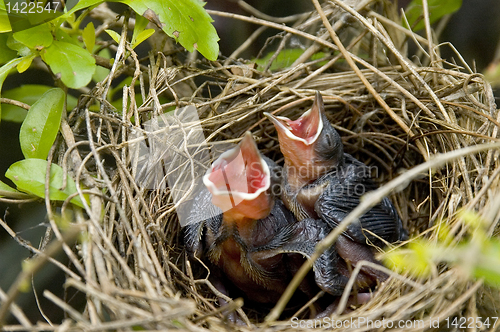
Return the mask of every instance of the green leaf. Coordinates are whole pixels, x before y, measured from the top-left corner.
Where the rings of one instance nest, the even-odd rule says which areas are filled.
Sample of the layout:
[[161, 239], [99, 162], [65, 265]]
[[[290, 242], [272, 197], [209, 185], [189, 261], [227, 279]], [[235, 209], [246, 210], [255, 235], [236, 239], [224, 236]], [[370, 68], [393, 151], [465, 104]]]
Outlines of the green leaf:
[[[41, 98], [44, 93], [53, 88], [49, 86], [32, 84], [21, 85], [20, 87], [5, 91], [2, 94], [3, 97], [22, 102], [31, 106], [32, 105]], [[21, 123], [23, 122], [28, 112], [26, 109], [10, 104], [4, 104], [2, 107], [2, 120]], [[70, 95], [67, 95], [67, 109], [70, 110], [77, 106], [78, 99]]]
[[[110, 104], [116, 108], [117, 112], [121, 114], [123, 107], [123, 101], [121, 97], [122, 92], [125, 85], [130, 86], [132, 82], [133, 77], [126, 77], [114, 87], [109, 90], [108, 95], [108, 99], [113, 100]], [[135, 104], [140, 105], [143, 103], [141, 94], [137, 93], [135, 96]], [[135, 82], [135, 86], [138, 87], [141, 85], [137, 79]], [[163, 97], [160, 97], [160, 101], [163, 102]]]
[[[1, 67], [0, 68], [0, 93], [2, 88], [4, 82], [10, 71], [12, 69], [23, 59], [21, 58], [17, 58], [10, 61]], [[0, 116], [1, 114], [1, 103], [0, 105]], [[1, 98], [1, 94], [0, 96]]]
[[[196, 49], [209, 60], [216, 60], [219, 52], [219, 47], [217, 42], [219, 38], [215, 29], [211, 23], [212, 19], [203, 8], [205, 3], [199, 0], [185, 0], [181, 1], [177, 0], [117, 0], [128, 5], [137, 13], [146, 17], [158, 25], [171, 37], [179, 41], [181, 45], [191, 52]], [[105, 2], [101, 0], [81, 0], [78, 4], [69, 11], [64, 17], [68, 16], [79, 10]]]
[[17, 198], [27, 198], [27, 195], [24, 193], [22, 193], [6, 184], [4, 182], [0, 181], [0, 197]]
[[[435, 22], [442, 17], [446, 15], [451, 14], [455, 12], [460, 8], [462, 4], [462, 0], [428, 0], [429, 15], [429, 19], [431, 24]], [[423, 11], [422, 0], [413, 0], [408, 6], [405, 12], [408, 22], [414, 31], [422, 30], [425, 26], [425, 23], [422, 19], [416, 26], [412, 27], [420, 17], [423, 17]], [[407, 27], [407, 26], [403, 19], [403, 26]]]
[[13, 34], [14, 39], [26, 46], [32, 49], [51, 46], [53, 39], [49, 23], [46, 23], [41, 25], [28, 29], [17, 32]]
[[9, 61], [13, 59], [17, 56], [17, 52], [9, 48], [8, 48], [7, 44], [8, 38], [13, 34], [9, 33], [0, 33], [0, 51], [1, 49], [0, 56], [0, 64], [2, 64]]
[[105, 32], [108, 33], [109, 36], [118, 44], [119, 44], [121, 36], [116, 32], [112, 30], [108, 29], [106, 29]]
[[88, 51], [83, 49], [80, 47], [70, 43], [58, 41], [54, 41], [51, 46], [41, 51], [42, 59], [47, 63], [55, 74], [60, 74], [62, 82], [67, 86], [71, 88], [77, 89], [87, 85], [91, 79], [96, 67], [95, 60]]
[[24, 109], [13, 105], [8, 104], [4, 104], [2, 107], [2, 114], [1, 119], [2, 121], [6, 121], [18, 123], [22, 123], [25, 118], [27, 114], [27, 110]]
[[92, 22], [91, 22], [83, 29], [82, 36], [83, 40], [87, 50], [88, 50], [91, 54], [93, 50], [95, 45], [95, 30], [94, 26]]
[[31, 54], [31, 55], [23, 57], [21, 61], [19, 63], [17, 67], [18, 72], [21, 73], [22, 73], [27, 70], [30, 66], [33, 60], [36, 56], [36, 54]]
[[477, 279], [484, 279], [485, 282], [490, 285], [497, 288], [500, 288], [500, 271], [497, 269], [492, 268], [492, 266], [483, 266], [479, 267], [476, 267], [473, 272], [473, 276]]
[[0, 33], [9, 32], [12, 30], [10, 23], [10, 22], [6, 9], [4, 1], [0, 1]]
[[13, 38], [13, 35], [10, 35], [7, 41], [7, 45], [11, 50], [15, 50], [19, 56], [28, 56], [32, 54], [33, 53], [31, 49], [22, 43]]
[[[47, 165], [47, 161], [40, 159], [25, 159], [11, 165], [5, 175], [8, 178], [14, 182], [19, 190], [29, 193], [42, 198], [45, 198], [45, 180]], [[50, 169], [49, 188], [49, 196], [50, 200], [63, 201], [76, 192], [76, 185], [74, 181], [71, 177], [67, 176], [66, 188], [62, 189], [63, 179], [63, 169], [56, 164], [52, 164]], [[80, 197], [74, 197], [71, 202], [83, 208], [83, 204]]]
[[475, 278], [484, 278], [485, 282], [500, 289], [500, 241], [496, 238], [491, 238], [482, 243], [483, 248], [480, 256], [473, 262], [475, 266], [474, 267], [472, 273]]
[[132, 49], [133, 49], [136, 47], [152, 35], [154, 34], [155, 30], [153, 29], [147, 29], [138, 34], [137, 38], [134, 42], [133, 40]]
[[487, 223], [483, 221], [478, 213], [475, 212], [467, 209], [464, 209], [459, 211], [458, 215], [461, 220], [466, 225], [470, 227], [475, 228], [479, 227]]
[[57, 88], [48, 91], [31, 107], [20, 129], [20, 145], [25, 158], [33, 158], [46, 159], [49, 152], [54, 142], [58, 132], [60, 124], [62, 112], [64, 107], [64, 100], [65, 94], [61, 89]]
[[0, 182], [0, 191], [2, 191], [11, 193], [15, 193], [19, 192], [17, 190], [13, 188], [1, 181]]
[[137, 37], [141, 32], [145, 30], [146, 27], [149, 22], [147, 19], [140, 15], [136, 15], [135, 23], [132, 38], [132, 43], [134, 43], [136, 41]]
[[69, 12], [62, 16], [65, 18], [68, 17], [73, 14], [77, 11], [96, 5], [100, 4], [106, 1], [103, 0], [80, 0], [77, 5], [74, 6]]
[[[97, 66], [94, 74], [92, 78], [93, 82], [101, 82], [107, 77], [110, 72], [111, 71], [107, 68], [99, 66]], [[98, 55], [103, 57], [107, 59], [111, 59], [111, 54], [108, 48], [105, 48], [100, 51]]]
[[406, 271], [412, 275], [424, 277], [430, 275], [433, 256], [433, 254], [436, 250], [435, 246], [427, 241], [416, 239], [408, 244], [408, 249], [403, 249], [399, 248], [384, 254], [384, 262], [393, 269], [399, 272]]
[[[271, 65], [269, 69], [272, 71], [276, 71], [288, 68], [305, 52], [301, 49], [283, 49], [278, 55]], [[252, 59], [258, 65], [257, 68], [259, 70], [263, 70], [267, 65], [270, 60], [275, 53], [276, 52], [271, 52], [267, 54], [267, 55], [260, 59]], [[313, 60], [320, 59], [326, 55], [322, 52], [314, 53], [311, 59]]]
[[55, 34], [55, 38], [56, 40], [73, 44], [76, 46], [80, 47], [80, 44], [76, 35], [72, 36], [70, 36], [67, 32], [62, 29], [57, 29]]
[[156, 0], [120, 0], [120, 2], [128, 5], [137, 13], [144, 16], [154, 23], [161, 27], [169, 36], [180, 42], [183, 47], [192, 52], [196, 49], [205, 57], [210, 60], [216, 60], [218, 56], [219, 47], [217, 42], [219, 38], [215, 29], [211, 23], [212, 19], [202, 7], [206, 4], [199, 0], [164, 0], [160, 1]]

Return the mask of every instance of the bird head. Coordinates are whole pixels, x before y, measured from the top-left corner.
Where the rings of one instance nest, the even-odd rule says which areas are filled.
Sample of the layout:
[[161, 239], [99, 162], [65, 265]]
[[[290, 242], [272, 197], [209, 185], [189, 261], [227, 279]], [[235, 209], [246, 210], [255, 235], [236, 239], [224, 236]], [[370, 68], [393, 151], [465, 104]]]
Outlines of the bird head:
[[312, 108], [307, 111], [298, 119], [293, 121], [285, 117], [279, 116], [274, 116], [268, 113], [263, 113], [274, 125], [277, 131], [281, 150], [284, 156], [289, 178], [294, 177], [299, 187], [316, 179], [340, 164], [343, 159], [343, 145], [340, 137], [327, 118], [325, 113], [323, 100], [320, 93], [317, 91]]
[[238, 146], [225, 152], [211, 165], [203, 179], [204, 184], [212, 194], [212, 203], [222, 209], [226, 217], [230, 216], [237, 221], [245, 218], [255, 220], [261, 219], [270, 214], [274, 201], [268, 190], [271, 184], [271, 178], [269, 168], [259, 151], [254, 140], [250, 132], [246, 132], [245, 136]]

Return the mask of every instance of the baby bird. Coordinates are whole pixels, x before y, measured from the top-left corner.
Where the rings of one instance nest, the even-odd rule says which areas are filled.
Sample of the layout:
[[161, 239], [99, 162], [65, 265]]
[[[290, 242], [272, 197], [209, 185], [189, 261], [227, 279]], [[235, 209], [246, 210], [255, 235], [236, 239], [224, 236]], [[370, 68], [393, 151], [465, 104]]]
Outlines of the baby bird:
[[[305, 219], [298, 222], [294, 216], [284, 205], [280, 199], [273, 196], [270, 191], [272, 184], [278, 185], [276, 177], [279, 173], [279, 167], [259, 153], [251, 134], [247, 132], [240, 145], [222, 154], [212, 165], [203, 178], [205, 188], [194, 198], [189, 222], [185, 229], [185, 243], [189, 252], [203, 261], [209, 266], [212, 283], [225, 295], [241, 296], [253, 302], [273, 304], [277, 302], [295, 273], [308, 257], [312, 255], [318, 237], [324, 237], [324, 225], [311, 219]], [[328, 251], [315, 263], [314, 274], [302, 282], [298, 296], [304, 304], [319, 291], [318, 285], [340, 294], [348, 278], [335, 273], [337, 254], [333, 249]]]
[[[368, 167], [343, 151], [343, 146], [340, 136], [327, 119], [321, 94], [317, 91], [312, 108], [294, 121], [287, 118], [264, 113], [274, 125], [277, 130], [281, 153], [283, 153], [285, 162], [282, 181], [282, 199], [286, 207], [291, 210], [299, 221], [308, 218], [324, 220], [330, 230], [334, 228], [358, 205], [363, 194], [376, 189]], [[366, 245], [368, 241], [380, 245], [385, 241], [392, 243], [407, 238], [401, 220], [389, 199], [385, 198], [380, 203], [367, 212], [356, 222], [351, 224], [336, 242], [337, 253], [347, 262], [355, 264], [361, 260], [376, 261], [370, 248]], [[385, 279], [385, 275], [373, 269], [365, 268], [364, 271], [375, 280]]]

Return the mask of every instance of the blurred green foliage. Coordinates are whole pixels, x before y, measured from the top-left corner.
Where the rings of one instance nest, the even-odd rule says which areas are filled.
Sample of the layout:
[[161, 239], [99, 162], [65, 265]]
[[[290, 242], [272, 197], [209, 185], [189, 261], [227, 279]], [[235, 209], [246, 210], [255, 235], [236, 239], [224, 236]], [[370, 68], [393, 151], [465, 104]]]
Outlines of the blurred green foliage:
[[414, 277], [429, 277], [437, 268], [438, 264], [445, 263], [450, 267], [456, 267], [467, 277], [473, 279], [483, 279], [485, 283], [495, 287], [500, 287], [500, 239], [488, 236], [490, 225], [475, 212], [464, 210], [459, 213], [458, 218], [467, 232], [465, 236], [459, 240], [455, 239], [455, 234], [451, 232], [449, 224], [443, 221], [435, 227], [435, 237], [431, 239], [418, 238], [413, 240], [404, 248], [399, 248], [385, 254], [383, 259], [387, 265], [399, 272], [407, 272]]
[[[444, 16], [455, 12], [460, 8], [462, 4], [462, 0], [428, 0], [429, 16], [430, 25], [435, 22]], [[413, 0], [408, 6], [405, 11], [405, 14], [408, 21], [410, 27], [407, 26], [405, 21], [403, 19], [403, 26], [410, 28], [414, 31], [424, 29], [425, 25], [423, 18], [423, 9], [422, 0]]]

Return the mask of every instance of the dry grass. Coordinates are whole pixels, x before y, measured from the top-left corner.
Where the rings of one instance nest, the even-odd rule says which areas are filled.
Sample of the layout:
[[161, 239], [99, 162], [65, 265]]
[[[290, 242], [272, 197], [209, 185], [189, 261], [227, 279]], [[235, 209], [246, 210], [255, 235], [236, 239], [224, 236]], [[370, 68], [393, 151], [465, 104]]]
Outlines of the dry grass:
[[[109, 86], [121, 69], [115, 66], [108, 78], [86, 96], [63, 124], [62, 136], [52, 158], [90, 189], [90, 206], [84, 211], [73, 210], [74, 221], [87, 231], [76, 249], [66, 248], [74, 267], [68, 274], [66, 286], [75, 288], [87, 295], [85, 312], [80, 312], [49, 294], [45, 294], [68, 313], [68, 318], [58, 326], [27, 326], [20, 313], [15, 314], [21, 325], [10, 328], [106, 330], [130, 330], [137, 325], [149, 330], [185, 329], [190, 331], [209, 330], [291, 330], [290, 321], [275, 321], [245, 326], [232, 326], [226, 322], [215, 300], [215, 288], [205, 279], [207, 271], [190, 266], [185, 257], [176, 209], [179, 198], [174, 199], [171, 188], [147, 190], [135, 178], [141, 168], [134, 162], [131, 129], [140, 130], [141, 124], [173, 107], [196, 106], [208, 145], [177, 151], [186, 159], [180, 165], [201, 175], [211, 159], [208, 153], [196, 156], [190, 152], [223, 150], [221, 142], [236, 143], [246, 130], [251, 130], [264, 154], [281, 162], [274, 126], [261, 115], [265, 111], [295, 118], [309, 107], [316, 89], [322, 92], [329, 119], [342, 136], [346, 151], [378, 170], [377, 177], [381, 184], [409, 175], [403, 172], [427, 161], [435, 164], [428, 171], [382, 188], [383, 194], [389, 194], [412, 237], [423, 237], [436, 242], [435, 229], [442, 219], [449, 224], [458, 239], [464, 234], [456, 216], [457, 210], [466, 207], [479, 212], [494, 228], [498, 220], [499, 171], [498, 148], [499, 115], [489, 84], [463, 64], [450, 64], [443, 61], [433, 40], [420, 37], [400, 27], [392, 4], [366, 1], [360, 4], [355, 12], [336, 0], [325, 4], [319, 12], [337, 23], [332, 27], [316, 13], [299, 16], [287, 27], [268, 19], [244, 18], [264, 27], [281, 29], [278, 39], [283, 48], [291, 38], [298, 38], [309, 47], [293, 66], [276, 72], [262, 71], [233, 60], [209, 63], [202, 61], [174, 66], [170, 56], [157, 55], [146, 71], [137, 61], [124, 63], [130, 70], [135, 70], [134, 81], [140, 81], [140, 89], [123, 89], [123, 110], [116, 110], [105, 100]], [[430, 318], [443, 320], [448, 317], [491, 317], [500, 303], [497, 290], [491, 290], [478, 281], [470, 281], [456, 268], [439, 265], [431, 277], [417, 280], [391, 272], [392, 277], [380, 287], [373, 300], [350, 313], [338, 315], [335, 319], [365, 318], [371, 320], [423, 320], [426, 326], [407, 330], [430, 330]], [[461, 154], [436, 162], [437, 155], [487, 143], [493, 144], [473, 153]], [[187, 135], [194, 126], [180, 121], [164, 131], [176, 129], [176, 135]], [[409, 39], [419, 43], [419, 60], [405, 56]], [[323, 59], [310, 61], [309, 56], [321, 50], [325, 53]], [[343, 331], [364, 331], [366, 326], [351, 326]], [[136, 93], [142, 95], [142, 105], [134, 103]], [[192, 188], [189, 183], [183, 189], [187, 199]], [[230, 301], [229, 308], [239, 308], [242, 303]], [[155, 162], [167, 162], [165, 155], [158, 155]], [[51, 216], [55, 234], [61, 236]], [[213, 15], [232, 16], [226, 13], [209, 12]], [[171, 102], [161, 104], [167, 97]]]

